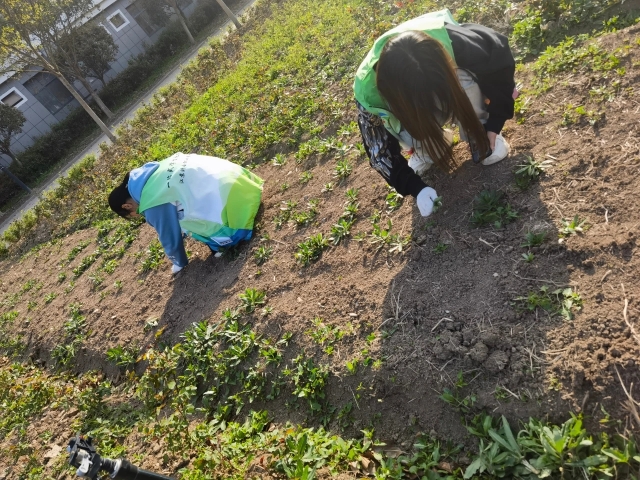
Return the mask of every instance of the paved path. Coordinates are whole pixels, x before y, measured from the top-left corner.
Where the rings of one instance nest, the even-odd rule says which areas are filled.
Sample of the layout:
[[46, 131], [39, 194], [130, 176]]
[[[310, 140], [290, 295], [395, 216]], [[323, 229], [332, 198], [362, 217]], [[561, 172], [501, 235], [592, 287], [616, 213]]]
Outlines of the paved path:
[[[99, 145], [104, 142], [111, 143], [106, 136], [102, 134], [51, 177], [44, 185], [35, 189], [33, 194], [12, 212], [0, 217], [0, 235], [4, 232], [12, 222], [21, 217], [25, 211], [34, 207], [39, 200], [38, 194], [54, 188], [58, 185], [58, 179], [62, 176], [66, 175], [73, 166], [89, 154], [99, 155], [100, 150]], [[205, 39], [191, 49], [174, 69], [169, 72], [152, 87], [144, 97], [124, 111], [117, 114], [118, 119], [111, 126], [111, 130], [115, 131], [119, 125], [134, 118], [136, 113], [139, 108], [149, 103], [155, 93], [161, 88], [174, 82], [179, 75], [183, 67], [191, 61], [197, 54], [200, 48], [207, 44], [211, 39], [225, 32], [232, 22], [229, 20]], [[242, 9], [236, 15], [241, 16], [256, 0], [248, 0], [240, 5]]]

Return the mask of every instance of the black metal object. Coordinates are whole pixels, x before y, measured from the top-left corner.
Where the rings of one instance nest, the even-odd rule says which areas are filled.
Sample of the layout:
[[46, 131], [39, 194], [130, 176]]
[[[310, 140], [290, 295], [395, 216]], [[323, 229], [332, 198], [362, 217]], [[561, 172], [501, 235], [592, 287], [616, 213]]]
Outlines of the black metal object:
[[83, 437], [78, 435], [70, 441], [67, 450], [69, 454], [69, 464], [77, 468], [77, 476], [93, 480], [97, 480], [99, 472], [107, 473], [112, 479], [119, 480], [172, 480], [171, 477], [161, 475], [141, 469], [133, 465], [129, 461], [122, 459], [114, 460], [107, 458], [102, 458], [97, 452], [95, 447], [93, 446], [91, 437]]

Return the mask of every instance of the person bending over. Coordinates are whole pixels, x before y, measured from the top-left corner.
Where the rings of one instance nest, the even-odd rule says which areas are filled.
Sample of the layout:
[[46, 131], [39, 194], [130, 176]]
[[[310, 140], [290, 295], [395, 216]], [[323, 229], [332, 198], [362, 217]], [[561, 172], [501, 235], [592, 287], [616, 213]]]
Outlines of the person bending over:
[[155, 229], [166, 254], [173, 264], [172, 273], [176, 273], [186, 266], [188, 261], [183, 242], [183, 234], [187, 235], [208, 245], [213, 252], [236, 245], [241, 241], [250, 239], [253, 232], [254, 219], [260, 206], [263, 180], [241, 166], [219, 158], [200, 155], [178, 153], [160, 162], [149, 162], [127, 174], [121, 184], [111, 192], [108, 199], [110, 208], [121, 217], [128, 218], [140, 215]]
[[[458, 24], [447, 9], [426, 14], [408, 21], [387, 32], [377, 39], [357, 71], [354, 88], [358, 112], [358, 121], [364, 145], [372, 165], [399, 194], [414, 196], [422, 216], [431, 215], [436, 192], [419, 177], [434, 163], [446, 172], [455, 169], [451, 132], [443, 129], [444, 124], [454, 122], [459, 126], [461, 138], [469, 143], [474, 162], [489, 165], [499, 162], [509, 154], [509, 146], [500, 133], [507, 119], [514, 118], [514, 101], [517, 96], [514, 79], [515, 62], [506, 37], [486, 27], [475, 24]], [[412, 153], [408, 163], [401, 153], [403, 147]]]

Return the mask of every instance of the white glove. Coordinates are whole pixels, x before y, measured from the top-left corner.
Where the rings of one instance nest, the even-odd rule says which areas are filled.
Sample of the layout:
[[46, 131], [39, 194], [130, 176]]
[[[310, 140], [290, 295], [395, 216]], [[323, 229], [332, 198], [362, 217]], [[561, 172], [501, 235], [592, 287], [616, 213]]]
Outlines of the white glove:
[[171, 270], [174, 275], [181, 271], [184, 268], [176, 265], [173, 265]]
[[416, 203], [422, 216], [427, 217], [432, 213], [434, 205], [434, 201], [438, 196], [436, 192], [432, 187], [426, 187], [421, 190], [416, 199]]
[[482, 165], [488, 166], [499, 162], [508, 156], [510, 151], [510, 147], [508, 143], [502, 135], [498, 134], [496, 138], [495, 147], [491, 155], [482, 161]]

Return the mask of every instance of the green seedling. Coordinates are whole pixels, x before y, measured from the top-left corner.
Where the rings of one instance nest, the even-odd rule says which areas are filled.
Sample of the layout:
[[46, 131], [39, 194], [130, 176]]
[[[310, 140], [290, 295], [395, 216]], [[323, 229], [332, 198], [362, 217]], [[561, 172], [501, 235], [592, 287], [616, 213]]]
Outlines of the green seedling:
[[358, 198], [359, 190], [355, 188], [351, 188], [346, 191], [346, 195], [348, 203], [354, 203], [356, 202]]
[[500, 228], [515, 220], [518, 216], [517, 212], [507, 203], [503, 201], [504, 193], [493, 190], [484, 190], [474, 199], [475, 207], [471, 218], [471, 222], [475, 227], [480, 227], [492, 224], [496, 228]]
[[433, 207], [432, 212], [435, 213], [439, 211], [442, 207], [443, 203], [442, 197], [440, 196], [438, 197], [436, 197], [433, 201]]
[[333, 190], [335, 186], [333, 182], [329, 182], [325, 184], [324, 185], [321, 191], [322, 192], [324, 193], [333, 191]]
[[66, 273], [64, 272], [60, 272], [57, 277], [58, 282], [60, 283], [64, 282], [64, 281], [67, 277]]
[[281, 192], [285, 192], [286, 191], [290, 188], [290, 184], [286, 182], [285, 182], [281, 184], [280, 188]]
[[309, 171], [304, 171], [300, 176], [300, 182], [304, 185], [305, 185], [313, 178], [313, 174]]
[[542, 232], [538, 233], [528, 232], [525, 237], [525, 242], [520, 246], [523, 247], [530, 248], [542, 245], [546, 238], [546, 232]]
[[442, 242], [440, 242], [434, 247], [433, 252], [437, 254], [443, 253], [448, 249], [449, 245]]
[[589, 227], [586, 223], [586, 220], [582, 219], [576, 214], [571, 220], [562, 219], [562, 226], [559, 233], [559, 237], [563, 238], [582, 233]]
[[57, 296], [58, 295], [54, 292], [52, 292], [44, 296], [45, 305], [46, 304], [50, 304]]
[[294, 257], [297, 262], [302, 266], [306, 266], [310, 263], [319, 260], [323, 250], [329, 246], [329, 239], [325, 237], [322, 233], [319, 233], [298, 244]]
[[531, 252], [526, 252], [528, 253], [524, 253], [521, 255], [523, 259], [526, 263], [532, 263], [535, 257], [533, 253]]
[[341, 218], [338, 222], [331, 227], [331, 232], [329, 237], [329, 241], [331, 241], [334, 246], [339, 244], [343, 239], [350, 235], [352, 225], [353, 227], [354, 220], [348, 220], [345, 218]]
[[251, 288], [247, 288], [244, 293], [240, 294], [239, 297], [242, 303], [242, 307], [246, 313], [250, 313], [254, 312], [257, 307], [265, 304], [266, 300], [266, 293], [267, 292]]
[[140, 272], [145, 273], [157, 269], [162, 265], [165, 255], [163, 248], [158, 240], [154, 240], [147, 249], [144, 253], [144, 258], [141, 264], [140, 268]]
[[269, 259], [273, 252], [272, 247], [268, 246], [262, 245], [255, 250], [254, 255], [254, 260], [257, 265], [260, 265], [264, 263]]
[[570, 288], [561, 288], [552, 290], [547, 286], [543, 286], [536, 292], [531, 292], [525, 297], [517, 297], [515, 300], [516, 307], [522, 310], [533, 312], [539, 309], [546, 311], [551, 315], [560, 315], [569, 320], [573, 318], [573, 312], [581, 309], [583, 302], [581, 296]]
[[390, 213], [398, 209], [402, 205], [404, 197], [397, 192], [394, 188], [388, 187], [389, 191], [385, 199], [385, 202], [387, 206], [387, 211]]
[[272, 160], [272, 165], [277, 166], [282, 166], [286, 164], [286, 159], [283, 154], [279, 153], [277, 154], [276, 154]]
[[335, 168], [334, 177], [338, 178], [339, 180], [343, 180], [347, 178], [351, 175], [353, 167], [352, 167], [351, 163], [348, 159], [344, 159], [337, 162], [337, 164]]
[[137, 362], [137, 360], [139, 353], [139, 349], [135, 347], [116, 346], [116, 347], [109, 349], [106, 354], [108, 360], [116, 365], [126, 371], [132, 370]]

